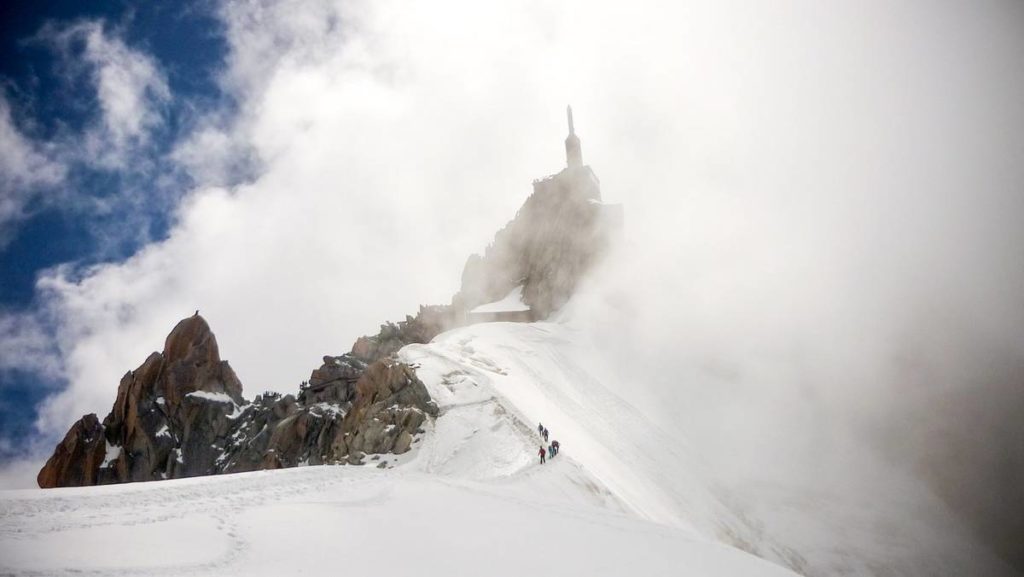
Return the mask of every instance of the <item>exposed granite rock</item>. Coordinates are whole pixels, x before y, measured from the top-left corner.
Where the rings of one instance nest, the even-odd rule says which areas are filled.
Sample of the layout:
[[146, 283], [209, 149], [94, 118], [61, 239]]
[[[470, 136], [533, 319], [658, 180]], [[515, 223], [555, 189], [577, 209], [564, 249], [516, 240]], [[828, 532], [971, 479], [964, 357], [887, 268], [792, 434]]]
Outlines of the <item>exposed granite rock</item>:
[[139, 368], [123, 376], [112, 411], [101, 424], [95, 415], [87, 415], [73, 426], [38, 475], [40, 487], [74, 486], [165, 479], [329, 463], [360, 463], [367, 453], [406, 452], [427, 416], [437, 414], [436, 407], [410, 367], [387, 359], [368, 364], [350, 353], [337, 357], [327, 356], [300, 389], [298, 396], [267, 393], [248, 403], [242, 396], [242, 386], [226, 361], [220, 360], [216, 340], [205, 321], [197, 315], [181, 321], [168, 337], [162, 353], [153, 353]]
[[205, 320], [196, 315], [179, 322], [166, 339], [163, 353], [153, 353], [140, 368], [122, 377], [113, 409], [104, 421], [108, 443], [123, 448], [114, 465], [117, 482], [138, 481], [206, 475], [216, 472], [216, 461], [225, 446], [239, 406], [245, 403], [242, 397], [242, 385], [228, 363], [220, 359], [216, 339]]
[[[323, 366], [316, 370], [297, 401], [292, 396], [266, 395], [259, 397], [246, 409], [247, 413], [236, 435], [237, 440], [226, 452], [224, 472], [237, 472], [260, 469], [331, 463], [362, 463], [365, 456], [371, 454], [406, 452], [427, 417], [437, 415], [437, 407], [411, 367], [392, 360], [380, 360], [366, 367], [349, 354], [338, 357], [325, 357]], [[357, 380], [352, 373], [364, 366]]]
[[397, 323], [388, 322], [382, 325], [377, 335], [359, 337], [352, 348], [352, 355], [361, 360], [369, 362], [392, 356], [405, 345], [416, 343], [427, 343], [438, 334], [455, 326], [455, 315], [453, 307], [445, 305], [421, 306], [415, 317], [407, 315], [405, 320]]
[[[99, 426], [94, 415], [85, 417], [68, 434], [80, 436], [76, 445], [98, 433], [104, 442], [98, 442], [100, 449], [90, 445], [90, 458], [76, 457], [76, 453], [58, 450], [39, 474], [40, 487], [67, 486], [174, 478], [216, 473], [216, 461], [226, 444], [239, 405], [244, 404], [241, 394], [241, 385], [228, 363], [220, 359], [216, 339], [205, 320], [197, 315], [179, 322], [166, 339], [163, 352], [151, 354], [142, 365], [122, 378], [112, 410]], [[103, 467], [94, 474], [90, 470], [104, 459]], [[101, 453], [99, 461], [91, 457]]]
[[416, 376], [414, 370], [407, 365], [391, 360], [381, 360], [369, 366], [356, 385], [356, 399], [343, 424], [345, 450], [348, 456], [360, 454], [385, 453], [404, 453], [412, 443], [412, 436], [417, 433], [428, 416], [438, 416], [437, 406], [430, 398], [425, 386]]
[[97, 484], [100, 467], [104, 460], [106, 452], [106, 445], [103, 433], [103, 428], [95, 414], [89, 414], [84, 416], [72, 426], [38, 475], [36, 480], [41, 488], [61, 486], [77, 486]]

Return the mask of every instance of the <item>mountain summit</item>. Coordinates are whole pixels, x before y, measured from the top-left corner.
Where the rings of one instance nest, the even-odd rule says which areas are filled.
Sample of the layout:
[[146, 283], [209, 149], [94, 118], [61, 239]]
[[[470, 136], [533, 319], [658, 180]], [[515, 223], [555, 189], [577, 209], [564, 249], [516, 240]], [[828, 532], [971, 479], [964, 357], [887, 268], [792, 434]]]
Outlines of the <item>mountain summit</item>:
[[71, 427], [37, 477], [40, 488], [167, 479], [325, 463], [363, 463], [370, 455], [403, 454], [418, 440], [425, 420], [437, 415], [437, 408], [411, 366], [397, 361], [395, 356], [406, 344], [426, 343], [445, 330], [474, 323], [499, 320], [530, 321], [545, 319], [569, 300], [581, 280], [603, 256], [622, 225], [621, 207], [602, 203], [599, 182], [593, 170], [584, 163], [570, 108], [565, 169], [533, 182], [533, 192], [482, 255], [471, 255], [463, 271], [461, 288], [449, 305], [426, 306], [399, 323], [384, 323], [377, 335], [360, 337], [347, 354], [326, 357], [295, 395], [263, 394], [250, 403], [242, 397], [242, 385], [228, 363], [220, 359], [215, 336], [199, 313], [180, 321], [166, 338], [163, 353], [153, 352], [140, 367], [122, 377], [113, 409], [101, 423], [95, 414], [85, 415]]

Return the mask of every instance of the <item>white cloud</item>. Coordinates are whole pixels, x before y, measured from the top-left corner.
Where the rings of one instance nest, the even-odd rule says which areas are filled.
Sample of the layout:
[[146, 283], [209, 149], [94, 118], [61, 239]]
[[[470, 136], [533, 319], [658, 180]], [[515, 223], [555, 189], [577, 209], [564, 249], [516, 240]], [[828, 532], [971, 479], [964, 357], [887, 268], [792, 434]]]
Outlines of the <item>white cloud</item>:
[[41, 320], [31, 313], [13, 313], [0, 311], [0, 371], [17, 370], [41, 375], [50, 378], [57, 378], [62, 376], [61, 366], [54, 353], [54, 345], [52, 337], [47, 333]]
[[[0, 487], [7, 489], [34, 489], [38, 487], [36, 480], [41, 465], [38, 461], [29, 459], [18, 459], [18, 460], [7, 462], [0, 464]], [[6, 447], [0, 447], [0, 450], [6, 450]]]
[[97, 92], [102, 109], [104, 124], [114, 143], [123, 146], [125, 141], [146, 138], [147, 130], [161, 122], [158, 106], [170, 97], [166, 80], [152, 59], [143, 53], [130, 49], [119, 39], [108, 37], [99, 25], [93, 24], [85, 29], [86, 41], [85, 58], [94, 68], [94, 76]]
[[199, 182], [208, 183], [215, 185], [227, 185], [239, 180], [240, 173], [244, 175], [249, 158], [243, 142], [227, 129], [221, 127], [218, 120], [207, 118], [199, 128], [185, 137], [182, 141], [178, 142], [171, 154], [171, 158], [175, 163], [183, 168]]
[[165, 73], [151, 56], [140, 50], [129, 47], [117, 31], [108, 31], [102, 21], [86, 20], [64, 27], [47, 26], [40, 34], [40, 38], [50, 43], [61, 55], [71, 76], [87, 74], [95, 91], [99, 110], [96, 121], [84, 134], [74, 137], [74, 142], [67, 144], [68, 152], [85, 162], [100, 167], [112, 169], [138, 169], [138, 164], [147, 159], [138, 153], [149, 141], [152, 130], [163, 123], [163, 108], [171, 95]]
[[26, 217], [30, 209], [29, 205], [46, 189], [62, 182], [66, 172], [66, 167], [50, 157], [47, 147], [36, 142], [19, 131], [13, 120], [10, 104], [4, 94], [0, 94], [0, 250], [4, 247], [11, 239], [19, 221]]
[[35, 138], [19, 130], [6, 94], [0, 94], [0, 250], [15, 237], [19, 223], [35, 212], [65, 204], [96, 213], [108, 212], [107, 206], [126, 201], [133, 191], [121, 189], [114, 195], [93, 195], [88, 191], [76, 191], [77, 182], [69, 182], [68, 171], [79, 162], [91, 168], [143, 173], [155, 164], [155, 159], [148, 147], [152, 131], [163, 124], [163, 108], [171, 96], [166, 77], [152, 56], [129, 47], [119, 33], [107, 31], [101, 21], [83, 21], [66, 27], [45, 26], [37, 37], [59, 53], [69, 80], [86, 73], [95, 92], [97, 109], [93, 121], [81, 132], [60, 131], [52, 140]]

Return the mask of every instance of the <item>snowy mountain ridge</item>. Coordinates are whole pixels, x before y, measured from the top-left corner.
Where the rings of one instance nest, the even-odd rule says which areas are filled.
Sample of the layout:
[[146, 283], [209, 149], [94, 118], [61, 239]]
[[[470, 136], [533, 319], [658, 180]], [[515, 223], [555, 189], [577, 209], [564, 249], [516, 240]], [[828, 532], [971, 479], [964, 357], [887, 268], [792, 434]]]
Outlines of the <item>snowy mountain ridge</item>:
[[[452, 331], [430, 345], [409, 345], [398, 354], [401, 360], [416, 368], [440, 410], [407, 454], [373, 456], [363, 465], [309, 467], [102, 487], [0, 493], [0, 570], [23, 574], [89, 574], [261, 575], [334, 573], [338, 567], [369, 571], [384, 567], [397, 574], [491, 575], [552, 574], [622, 575], [638, 570], [651, 575], [745, 575], [763, 577], [793, 575], [782, 568], [706, 538], [690, 526], [654, 522], [635, 511], [652, 501], [636, 490], [619, 496], [600, 477], [613, 480], [624, 471], [611, 462], [582, 462], [573, 454], [606, 458], [585, 435], [551, 409], [555, 405], [534, 392], [512, 388], [527, 375], [507, 358], [474, 349], [477, 338], [500, 336], [502, 331], [558, 340], [559, 326], [497, 323]], [[569, 449], [542, 467], [535, 461], [539, 435], [525, 420], [532, 409], [550, 414], [551, 430]], [[359, 554], [332, 554], [339, 542]], [[165, 546], [175, 542], [175, 554], [166, 555]]]
[[[439, 410], [406, 454], [370, 456], [363, 465], [307, 467], [102, 487], [0, 493], [0, 571], [24, 574], [120, 574], [231, 575], [328, 574], [340, 568], [369, 571], [385, 568], [398, 574], [589, 575], [847, 575], [1012, 574], [966, 534], [949, 532], [941, 522], [922, 515], [924, 503], [895, 502], [871, 508], [842, 502], [838, 495], [804, 494], [801, 488], [777, 487], [774, 496], [731, 493], [704, 465], [698, 448], [665, 431], [611, 387], [615, 377], [588, 361], [590, 353], [571, 320], [542, 323], [486, 323], [445, 332], [429, 344], [406, 345], [397, 357], [416, 370]], [[538, 465], [536, 421], [542, 421], [564, 449], [544, 466]], [[173, 556], [164, 552], [170, 542], [179, 543]]]

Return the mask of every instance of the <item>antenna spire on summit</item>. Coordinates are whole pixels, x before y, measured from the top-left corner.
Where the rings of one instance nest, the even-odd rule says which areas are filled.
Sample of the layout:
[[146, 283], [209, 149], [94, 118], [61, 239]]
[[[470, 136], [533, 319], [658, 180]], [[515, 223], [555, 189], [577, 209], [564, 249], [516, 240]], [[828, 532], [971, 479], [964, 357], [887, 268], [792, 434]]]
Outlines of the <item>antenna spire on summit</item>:
[[583, 166], [581, 147], [580, 140], [575, 133], [571, 106], [567, 106], [567, 114], [569, 129], [569, 134], [565, 141], [566, 154], [567, 160], [567, 166], [571, 169]]

